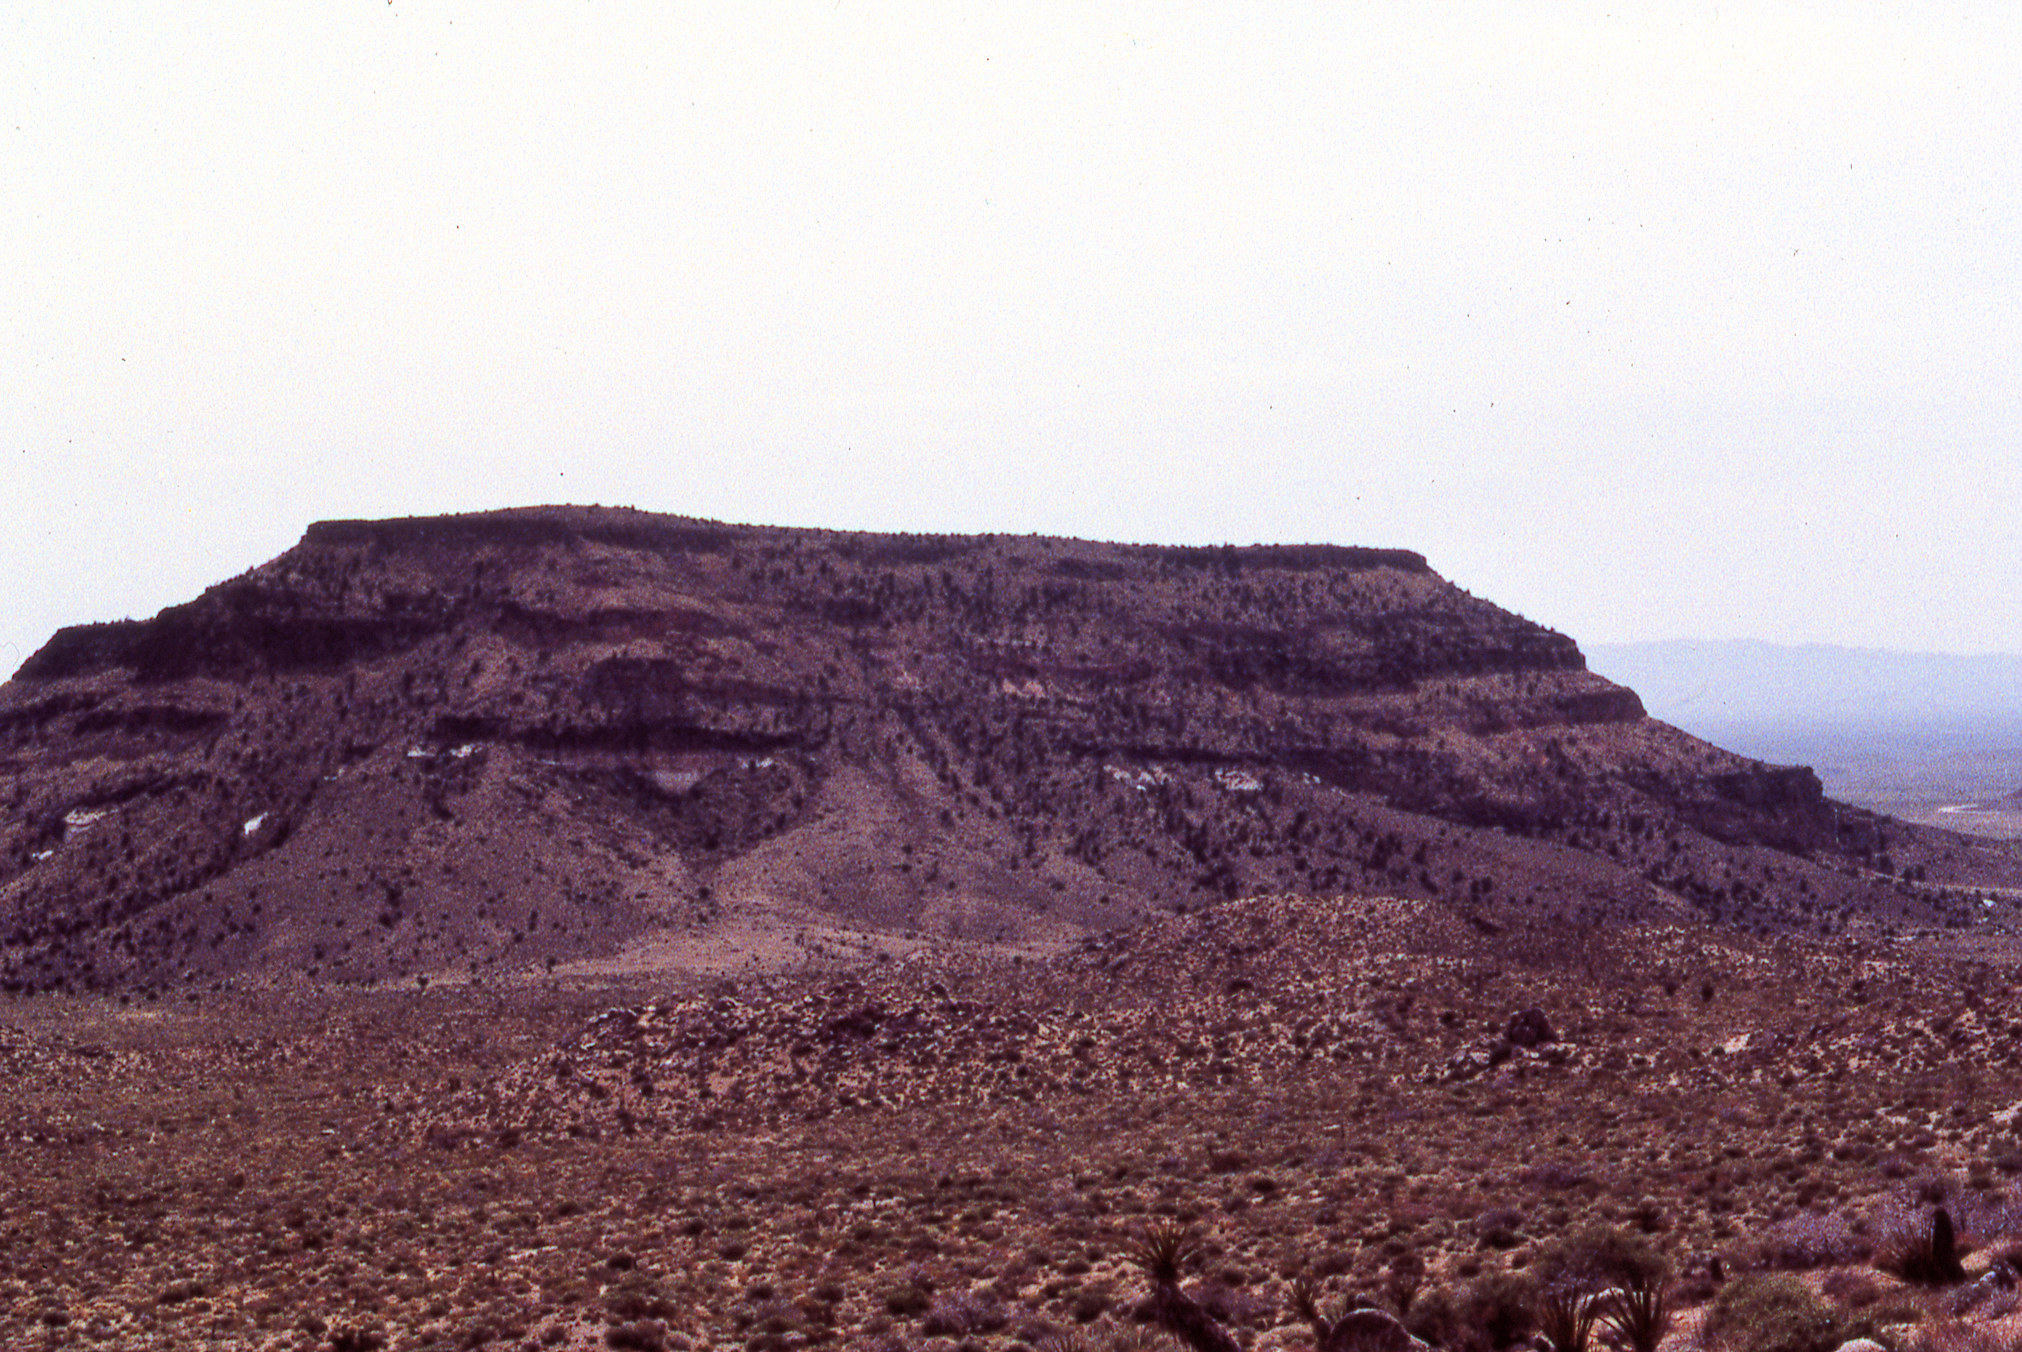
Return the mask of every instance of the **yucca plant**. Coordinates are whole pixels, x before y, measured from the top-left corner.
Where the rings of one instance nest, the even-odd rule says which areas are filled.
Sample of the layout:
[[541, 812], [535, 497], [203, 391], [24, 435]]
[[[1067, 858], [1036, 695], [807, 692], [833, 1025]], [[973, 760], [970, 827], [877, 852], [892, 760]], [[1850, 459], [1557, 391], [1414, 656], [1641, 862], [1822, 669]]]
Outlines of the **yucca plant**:
[[1155, 1287], [1177, 1283], [1182, 1266], [1198, 1255], [1200, 1246], [1189, 1227], [1176, 1221], [1153, 1222], [1126, 1244], [1126, 1254], [1129, 1260], [1144, 1271]]
[[1936, 1209], [1929, 1228], [1898, 1237], [1894, 1243], [1886, 1246], [1876, 1265], [1913, 1284], [1934, 1286], [1958, 1283], [1965, 1279], [1952, 1220], [1947, 1210], [1941, 1206]]
[[1617, 1342], [1628, 1352], [1654, 1352], [1669, 1329], [1673, 1315], [1662, 1280], [1633, 1279], [1607, 1293], [1601, 1303], [1601, 1317]]
[[1198, 1254], [1200, 1246], [1189, 1227], [1174, 1221], [1154, 1222], [1126, 1245], [1127, 1257], [1145, 1272], [1152, 1285], [1152, 1312], [1154, 1321], [1197, 1352], [1242, 1352], [1238, 1343], [1203, 1307], [1179, 1287], [1180, 1270]]
[[1592, 1294], [1570, 1286], [1555, 1286], [1539, 1291], [1534, 1303], [1534, 1314], [1539, 1334], [1549, 1345], [1553, 1352], [1587, 1352], [1597, 1317], [1597, 1302]]
[[1320, 1311], [1318, 1303], [1318, 1287], [1311, 1278], [1302, 1276], [1293, 1283], [1290, 1293], [1290, 1301], [1293, 1311], [1313, 1329], [1317, 1349], [1325, 1349], [1329, 1343], [1333, 1322]]
[[1540, 1323], [1555, 1347], [1579, 1346], [1561, 1339], [1588, 1339], [1602, 1327], [1628, 1352], [1651, 1352], [1670, 1325], [1671, 1315], [1666, 1293], [1670, 1264], [1641, 1236], [1611, 1225], [1591, 1225], [1546, 1245], [1534, 1264], [1543, 1292], [1576, 1294], [1584, 1300], [1585, 1329], [1572, 1308], [1550, 1309], [1550, 1298], [1539, 1302]]

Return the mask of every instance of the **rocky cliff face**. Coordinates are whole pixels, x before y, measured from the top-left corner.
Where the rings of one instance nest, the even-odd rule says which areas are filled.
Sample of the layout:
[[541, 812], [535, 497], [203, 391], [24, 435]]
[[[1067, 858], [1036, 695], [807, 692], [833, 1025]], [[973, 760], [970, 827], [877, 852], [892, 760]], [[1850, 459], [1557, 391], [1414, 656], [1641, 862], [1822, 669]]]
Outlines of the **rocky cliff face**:
[[1153, 548], [1037, 538], [864, 535], [733, 526], [605, 509], [536, 509], [448, 519], [320, 523], [281, 558], [150, 620], [64, 630], [0, 692], [0, 976], [18, 986], [143, 983], [244, 972], [352, 979], [609, 960], [713, 964], [858, 954], [904, 942], [1043, 943], [1252, 892], [1377, 890], [1449, 900], [1494, 927], [1535, 915], [1638, 915], [1670, 909], [1828, 926], [1882, 905], [1942, 905], [1873, 866], [1889, 845], [1943, 882], [1948, 848], [1825, 801], [1809, 771], [1764, 768], [1648, 720], [1634, 694], [1589, 673], [1574, 642], [1457, 590], [1407, 552], [1329, 547]]

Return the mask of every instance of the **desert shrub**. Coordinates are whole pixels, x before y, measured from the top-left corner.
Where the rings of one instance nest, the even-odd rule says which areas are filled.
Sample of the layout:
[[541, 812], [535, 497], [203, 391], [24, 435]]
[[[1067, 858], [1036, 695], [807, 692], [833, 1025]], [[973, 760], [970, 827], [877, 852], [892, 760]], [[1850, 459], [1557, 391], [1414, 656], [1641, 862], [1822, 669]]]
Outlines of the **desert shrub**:
[[1670, 1288], [1674, 1299], [1682, 1305], [1699, 1305], [1711, 1300], [1725, 1280], [1724, 1276], [1714, 1270], [1712, 1264], [1720, 1261], [1716, 1258], [1706, 1264], [1696, 1264], [1679, 1275]]
[[1947, 1205], [1958, 1195], [1960, 1188], [1958, 1180], [1950, 1174], [1942, 1171], [1926, 1171], [1915, 1175], [1909, 1179], [1905, 1189], [1906, 1193], [1918, 1203], [1939, 1206]]
[[2022, 1236], [2022, 1202], [1996, 1191], [1991, 1190], [1962, 1195], [1947, 1206], [1959, 1232], [1971, 1236], [1980, 1246], [2006, 1239]]
[[1178, 1345], [1166, 1332], [1154, 1328], [1134, 1326], [1124, 1326], [1110, 1335], [1107, 1341], [1109, 1352], [1178, 1352]]
[[1455, 1336], [1460, 1324], [1457, 1298], [1454, 1292], [1443, 1286], [1429, 1288], [1417, 1297], [1404, 1320], [1407, 1330], [1415, 1336], [1435, 1346], [1444, 1346]]
[[1513, 1274], [1489, 1273], [1456, 1290], [1439, 1288], [1418, 1297], [1406, 1322], [1408, 1330], [1421, 1339], [1454, 1352], [1492, 1352], [1528, 1336], [1535, 1328], [1533, 1284]]
[[1595, 1223], [1541, 1247], [1530, 1268], [1533, 1280], [1543, 1289], [1590, 1293], [1613, 1287], [1661, 1285], [1669, 1276], [1669, 1262], [1641, 1235], [1613, 1226]]
[[[1391, 1266], [1384, 1277], [1384, 1293], [1392, 1310], [1400, 1319], [1408, 1315], [1424, 1282], [1425, 1273], [1423, 1259], [1415, 1253], [1402, 1254]], [[1322, 1271], [1320, 1275], [1334, 1275]]]
[[1507, 1207], [1485, 1213], [1476, 1220], [1476, 1230], [1480, 1248], [1506, 1251], [1523, 1243], [1524, 1215], [1519, 1211]]
[[2013, 1352], [2018, 1345], [2015, 1335], [1991, 1328], [1983, 1323], [1948, 1320], [1924, 1328], [1910, 1345], [1912, 1352]]
[[1039, 1352], [1179, 1352], [1179, 1344], [1163, 1331], [1156, 1328], [1132, 1325], [1103, 1325], [1093, 1335], [1076, 1330], [1048, 1332], [1040, 1335], [1035, 1345]]
[[606, 1332], [606, 1345], [621, 1352], [664, 1352], [666, 1341], [664, 1328], [657, 1321], [641, 1321], [612, 1325]]
[[1868, 1257], [1871, 1248], [1844, 1216], [1837, 1213], [1808, 1212], [1767, 1227], [1753, 1245], [1755, 1260], [1763, 1267], [1786, 1270], [1808, 1270], [1823, 1266], [1849, 1263]]
[[1203, 1284], [1198, 1293], [1198, 1302], [1209, 1315], [1223, 1324], [1236, 1325], [1258, 1325], [1272, 1309], [1272, 1301], [1266, 1296], [1218, 1280]]
[[329, 1342], [334, 1352], [376, 1352], [386, 1346], [387, 1338], [383, 1330], [375, 1326], [349, 1327], [340, 1326], [329, 1333]]
[[806, 1322], [802, 1310], [793, 1302], [773, 1297], [769, 1287], [764, 1287], [768, 1294], [746, 1313], [736, 1317], [740, 1326], [753, 1328], [759, 1333], [783, 1335], [802, 1331]]
[[1092, 1323], [1110, 1311], [1113, 1303], [1112, 1293], [1106, 1284], [1081, 1289], [1072, 1295], [1068, 1303], [1068, 1313], [1077, 1323], [1084, 1324]]
[[885, 1292], [883, 1296], [884, 1307], [892, 1316], [905, 1317], [924, 1315], [932, 1308], [933, 1299], [930, 1293], [920, 1285], [910, 1281], [901, 1284]]
[[1862, 1310], [1872, 1305], [1881, 1298], [1882, 1288], [1872, 1276], [1863, 1271], [1843, 1270], [1827, 1274], [1822, 1283], [1823, 1294], [1851, 1310]]
[[1895, 1326], [1921, 1325], [1930, 1314], [1913, 1296], [1898, 1292], [1871, 1306], [1859, 1314], [1854, 1325], [1860, 1332], [1860, 1336], [1874, 1337], [1874, 1330]]
[[1800, 1278], [1786, 1274], [1750, 1274], [1726, 1284], [1714, 1300], [1705, 1320], [1704, 1334], [1707, 1344], [1726, 1352], [1831, 1352], [1844, 1342], [1866, 1330], [1822, 1301]]
[[1876, 1256], [1876, 1265], [1912, 1284], [1925, 1285], [1948, 1285], [1963, 1281], [1965, 1276], [1951, 1217], [1945, 1207], [1937, 1207], [1927, 1224], [1917, 1220], [1891, 1225]]
[[201, 1281], [193, 1279], [170, 1282], [157, 1296], [158, 1303], [166, 1305], [179, 1303], [209, 1294], [208, 1287]]
[[603, 1300], [607, 1312], [614, 1322], [634, 1321], [649, 1318], [665, 1318], [675, 1313], [674, 1303], [668, 1299], [655, 1280], [645, 1274], [633, 1272], [605, 1292]]
[[959, 1338], [977, 1333], [992, 1332], [1003, 1328], [1010, 1320], [1001, 1303], [984, 1294], [972, 1292], [950, 1293], [936, 1301], [922, 1321], [921, 1332], [927, 1336], [951, 1336]]

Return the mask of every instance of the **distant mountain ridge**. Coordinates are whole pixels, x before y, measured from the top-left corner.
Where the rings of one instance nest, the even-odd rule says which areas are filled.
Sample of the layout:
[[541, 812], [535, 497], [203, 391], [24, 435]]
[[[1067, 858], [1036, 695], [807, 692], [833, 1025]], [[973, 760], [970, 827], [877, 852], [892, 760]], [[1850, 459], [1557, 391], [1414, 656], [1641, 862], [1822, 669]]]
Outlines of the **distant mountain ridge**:
[[1637, 690], [1652, 715], [1725, 745], [1755, 746], [1760, 738], [1840, 738], [1847, 741], [1905, 740], [1939, 749], [1977, 741], [2012, 739], [2022, 746], [2022, 654], [1952, 655], [1737, 640], [1591, 644], [1586, 649], [1592, 669]]
[[2022, 655], [1952, 655], [1748, 641], [1706, 642], [1677, 641], [1592, 646], [1595, 668], [1638, 689], [1654, 714], [1718, 745], [1771, 762], [1811, 766], [1831, 796], [1893, 817], [2010, 840], [2022, 835]]

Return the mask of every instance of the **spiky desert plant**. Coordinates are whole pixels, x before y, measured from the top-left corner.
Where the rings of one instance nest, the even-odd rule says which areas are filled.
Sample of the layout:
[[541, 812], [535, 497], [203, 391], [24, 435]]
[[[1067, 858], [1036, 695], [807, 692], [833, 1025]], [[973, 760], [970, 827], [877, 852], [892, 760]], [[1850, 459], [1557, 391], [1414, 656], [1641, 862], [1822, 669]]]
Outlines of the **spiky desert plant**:
[[1401, 1320], [1409, 1315], [1414, 1302], [1424, 1283], [1424, 1274], [1422, 1263], [1415, 1260], [1411, 1262], [1401, 1262], [1391, 1269], [1386, 1279], [1385, 1288], [1393, 1313]]
[[1065, 1330], [1048, 1333], [1037, 1340], [1036, 1346], [1037, 1352], [1097, 1352], [1093, 1340], [1078, 1330]]
[[1918, 1230], [1900, 1238], [1886, 1247], [1876, 1265], [1910, 1283], [1922, 1285], [1948, 1285], [1964, 1281], [1965, 1275], [1959, 1256], [1954, 1226], [1948, 1211], [1942, 1206], [1936, 1209], [1929, 1230]]
[[1673, 1315], [1662, 1279], [1632, 1278], [1605, 1294], [1601, 1302], [1601, 1318], [1618, 1343], [1628, 1352], [1654, 1352], [1670, 1327]]
[[1129, 1260], [1144, 1271], [1155, 1287], [1177, 1283], [1182, 1266], [1199, 1254], [1200, 1244], [1189, 1227], [1177, 1221], [1162, 1221], [1152, 1223], [1126, 1243], [1126, 1254]]
[[1549, 1345], [1553, 1352], [1587, 1352], [1597, 1317], [1597, 1302], [1592, 1294], [1569, 1285], [1558, 1285], [1541, 1290], [1534, 1299], [1534, 1314], [1539, 1334]]
[[1166, 1221], [1153, 1223], [1127, 1244], [1127, 1257], [1145, 1272], [1152, 1285], [1152, 1313], [1154, 1321], [1197, 1352], [1242, 1352], [1237, 1342], [1201, 1305], [1179, 1287], [1180, 1269], [1199, 1253], [1199, 1244], [1189, 1227], [1179, 1223]]
[[1142, 1326], [1130, 1325], [1119, 1328], [1107, 1339], [1107, 1352], [1177, 1352], [1170, 1336], [1162, 1330]]
[[1332, 1323], [1321, 1312], [1318, 1305], [1318, 1287], [1310, 1277], [1302, 1276], [1294, 1281], [1290, 1293], [1290, 1303], [1294, 1313], [1308, 1324], [1313, 1330], [1317, 1346], [1325, 1347]]
[[1133, 1325], [1109, 1329], [1103, 1337], [1093, 1337], [1079, 1330], [1052, 1333], [1041, 1339], [1037, 1345], [1038, 1352], [1175, 1352], [1174, 1344], [1164, 1331]]

